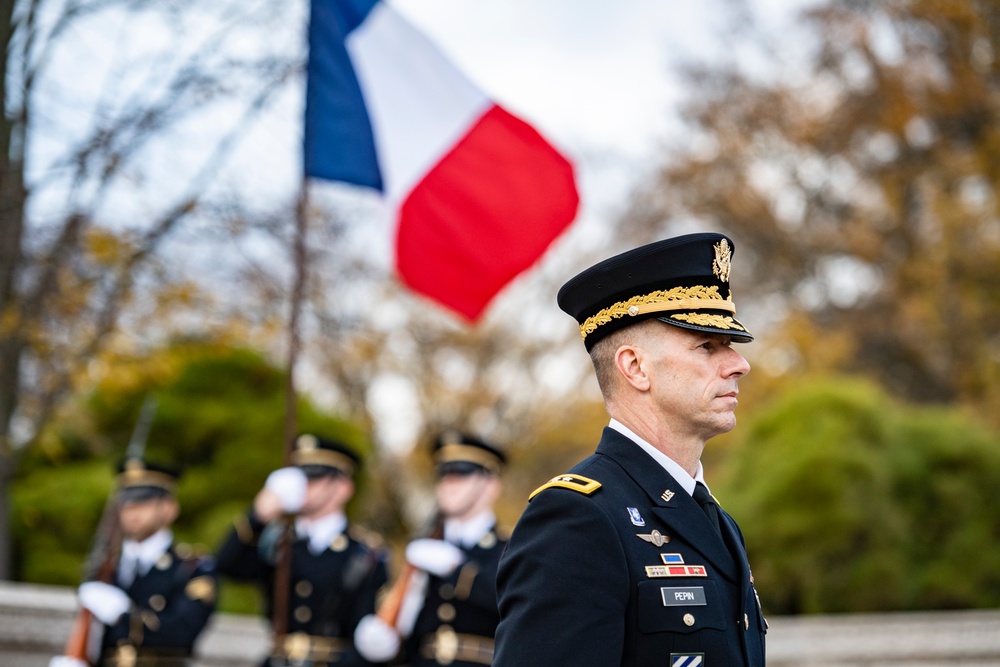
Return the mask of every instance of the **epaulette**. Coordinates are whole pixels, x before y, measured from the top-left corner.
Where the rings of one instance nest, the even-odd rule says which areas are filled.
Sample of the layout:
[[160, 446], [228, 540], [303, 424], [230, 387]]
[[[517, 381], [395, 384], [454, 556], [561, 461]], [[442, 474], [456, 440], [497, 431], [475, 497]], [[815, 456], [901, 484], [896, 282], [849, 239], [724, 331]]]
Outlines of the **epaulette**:
[[200, 544], [176, 543], [174, 546], [174, 551], [178, 558], [183, 561], [201, 561], [211, 556], [211, 553], [206, 545]]
[[240, 542], [247, 545], [256, 545], [257, 536], [247, 514], [240, 514], [235, 517], [233, 523], [236, 534]]
[[553, 478], [548, 482], [537, 488], [529, 497], [529, 502], [537, 495], [545, 489], [556, 487], [570, 489], [586, 495], [590, 495], [602, 486], [600, 482], [577, 474], [567, 473]]
[[192, 579], [185, 585], [185, 594], [189, 599], [203, 602], [212, 606], [215, 603], [217, 591], [217, 583], [213, 576], [202, 575]]
[[372, 549], [381, 549], [384, 545], [384, 540], [381, 535], [375, 532], [354, 524], [350, 524], [347, 531], [349, 535], [354, 541], [359, 542]]

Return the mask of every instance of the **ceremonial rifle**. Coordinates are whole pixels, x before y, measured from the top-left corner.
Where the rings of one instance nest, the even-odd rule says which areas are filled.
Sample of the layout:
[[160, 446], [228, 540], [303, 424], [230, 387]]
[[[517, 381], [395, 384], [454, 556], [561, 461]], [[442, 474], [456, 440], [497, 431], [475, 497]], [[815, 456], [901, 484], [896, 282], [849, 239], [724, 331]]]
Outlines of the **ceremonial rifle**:
[[[402, 605], [417, 573], [417, 568], [408, 561], [405, 561], [402, 570], [391, 588], [386, 594], [377, 612], [378, 617], [389, 626], [395, 628]], [[444, 533], [444, 517], [439, 510], [435, 515], [431, 525], [431, 529], [426, 536], [431, 539], [443, 539]]]
[[[290, 465], [297, 425], [297, 395], [295, 381], [295, 368], [301, 343], [299, 325], [304, 298], [308, 266], [307, 261], [306, 235], [308, 227], [308, 190], [305, 180], [301, 185], [296, 207], [293, 247], [294, 278], [291, 292], [290, 315], [288, 325], [288, 339], [287, 372], [285, 384], [284, 457], [286, 467]], [[283, 528], [276, 544], [275, 556], [276, 560], [272, 594], [273, 655], [278, 655], [282, 651], [288, 627], [288, 613], [291, 582], [291, 544], [293, 540], [292, 532], [294, 528], [293, 517], [284, 515], [281, 519]]]
[[[117, 568], [120, 555], [122, 538], [116, 490], [113, 485], [107, 499], [88, 555], [84, 563], [84, 581], [98, 581], [110, 583]], [[81, 606], [78, 611], [62, 655], [90, 664], [87, 651], [90, 638], [90, 631], [93, 621], [93, 615], [89, 610]], [[151, 423], [156, 410], [156, 399], [148, 395], [141, 409], [139, 417], [126, 450], [126, 460], [142, 459]]]

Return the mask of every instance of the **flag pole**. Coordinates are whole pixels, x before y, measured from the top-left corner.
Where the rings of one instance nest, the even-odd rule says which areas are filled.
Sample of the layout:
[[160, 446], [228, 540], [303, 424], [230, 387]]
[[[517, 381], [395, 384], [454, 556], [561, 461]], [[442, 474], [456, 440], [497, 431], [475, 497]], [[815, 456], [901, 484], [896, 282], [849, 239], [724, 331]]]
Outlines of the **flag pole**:
[[[290, 465], [298, 426], [297, 413], [297, 394], [295, 380], [295, 369], [301, 346], [300, 322], [307, 278], [307, 262], [306, 241], [308, 225], [308, 194], [307, 179], [303, 176], [296, 204], [294, 232], [292, 242], [293, 276], [288, 327], [288, 344], [286, 368], [284, 438], [284, 465]], [[274, 655], [281, 655], [288, 628], [288, 610], [291, 580], [291, 552], [292, 516], [287, 516], [276, 547], [276, 568], [274, 582], [272, 620], [274, 635]]]

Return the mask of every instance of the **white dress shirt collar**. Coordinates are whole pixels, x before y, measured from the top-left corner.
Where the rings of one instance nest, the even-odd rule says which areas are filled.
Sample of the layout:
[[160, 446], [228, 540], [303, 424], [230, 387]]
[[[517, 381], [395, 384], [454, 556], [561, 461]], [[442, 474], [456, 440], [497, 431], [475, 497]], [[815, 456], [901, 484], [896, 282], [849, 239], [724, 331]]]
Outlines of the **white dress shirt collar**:
[[684, 468], [636, 434], [625, 425], [612, 418], [610, 422], [609, 427], [630, 439], [647, 453], [677, 481], [689, 494], [693, 494], [697, 482], [705, 483], [702, 464], [699, 460], [696, 474], [693, 478]]
[[335, 512], [312, 520], [300, 518], [296, 519], [296, 532], [299, 537], [308, 538], [310, 553], [318, 554], [329, 548], [332, 542], [347, 529], [347, 518], [343, 513]]
[[129, 539], [124, 540], [122, 547], [122, 560], [131, 561], [134, 565], [133, 576], [144, 576], [168, 550], [173, 541], [172, 531], [168, 529], [161, 529], [141, 542]]
[[496, 522], [495, 514], [491, 511], [486, 511], [464, 521], [453, 519], [446, 519], [444, 526], [444, 536], [446, 540], [469, 549], [474, 546], [492, 529]]

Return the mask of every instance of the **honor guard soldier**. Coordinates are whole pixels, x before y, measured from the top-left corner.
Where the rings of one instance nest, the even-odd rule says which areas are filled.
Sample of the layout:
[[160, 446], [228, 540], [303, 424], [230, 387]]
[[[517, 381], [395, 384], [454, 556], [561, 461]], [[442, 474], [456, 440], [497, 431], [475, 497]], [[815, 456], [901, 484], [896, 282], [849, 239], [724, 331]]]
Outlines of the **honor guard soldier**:
[[[186, 667], [195, 642], [206, 625], [215, 607], [217, 583], [210, 558], [194, 555], [190, 546], [174, 543], [171, 527], [180, 513], [175, 491], [179, 475], [177, 471], [138, 459], [123, 462], [116, 479], [117, 490], [115, 500], [123, 539], [115, 571], [108, 581], [88, 581], [79, 586], [79, 603], [103, 624], [100, 657], [94, 662], [100, 667]], [[50, 667], [86, 664], [63, 656], [51, 659]]]
[[607, 259], [569, 280], [558, 293], [559, 307], [577, 319], [611, 419], [594, 454], [534, 491], [512, 534], [498, 572], [500, 622], [494, 664], [502, 667], [592, 665], [700, 667], [764, 666], [764, 623], [741, 533], [735, 521], [719, 507], [705, 486], [700, 458], [707, 440], [734, 428], [739, 380], [751, 369], [732, 344], [752, 341], [751, 334], [736, 318], [729, 282], [734, 244], [721, 234], [701, 233], [663, 240]]
[[498, 533], [493, 508], [502, 490], [501, 475], [506, 459], [499, 449], [481, 439], [454, 431], [446, 431], [434, 443], [437, 511], [436, 526], [431, 536], [414, 540], [406, 548], [407, 567], [397, 583], [401, 604], [395, 619], [386, 619], [384, 612], [364, 618], [355, 637], [359, 651], [373, 661], [387, 661], [397, 657], [411, 667], [435, 667], [441, 665], [471, 667], [491, 664], [494, 651], [494, 636], [499, 619], [495, 583], [498, 562], [506, 542]]
[[241, 516], [216, 555], [219, 573], [238, 579], [258, 581], [267, 602], [268, 618], [275, 619], [275, 580], [280, 571], [278, 543], [286, 525], [283, 516], [294, 515], [294, 535], [285, 555], [290, 576], [287, 597], [287, 632], [263, 664], [269, 667], [319, 667], [367, 664], [353, 648], [352, 639], [358, 620], [374, 610], [376, 593], [387, 581], [386, 557], [375, 536], [349, 525], [344, 509], [355, 492], [354, 476], [360, 462], [358, 455], [342, 443], [305, 433], [297, 438], [292, 455], [292, 466], [273, 471], [245, 516]]

